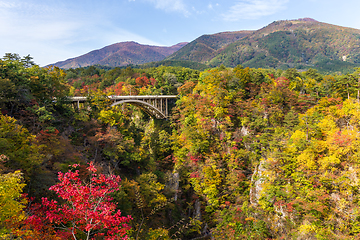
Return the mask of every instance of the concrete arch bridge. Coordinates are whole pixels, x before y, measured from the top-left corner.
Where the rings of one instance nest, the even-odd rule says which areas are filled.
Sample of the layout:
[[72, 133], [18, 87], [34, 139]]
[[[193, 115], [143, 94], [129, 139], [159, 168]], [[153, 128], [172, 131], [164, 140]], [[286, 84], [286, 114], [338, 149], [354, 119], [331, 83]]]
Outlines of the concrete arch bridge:
[[[168, 101], [171, 99], [176, 99], [178, 95], [137, 95], [123, 96], [113, 95], [107, 97], [113, 102], [111, 105], [112, 107], [117, 105], [126, 103], [131, 104], [143, 110], [151, 116], [158, 119], [165, 119], [169, 117], [169, 105]], [[88, 100], [87, 97], [69, 97], [70, 101], [76, 105], [79, 109], [80, 104], [85, 102]]]

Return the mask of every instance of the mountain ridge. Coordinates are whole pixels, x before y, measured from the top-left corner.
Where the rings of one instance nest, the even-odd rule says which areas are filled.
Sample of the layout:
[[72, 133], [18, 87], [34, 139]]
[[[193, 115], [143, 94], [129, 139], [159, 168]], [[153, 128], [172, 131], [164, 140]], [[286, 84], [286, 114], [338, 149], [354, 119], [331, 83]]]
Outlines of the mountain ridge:
[[243, 30], [245, 31], [223, 32], [212, 34], [206, 34], [199, 37], [194, 40], [183, 47], [182, 51], [178, 51], [167, 57], [165, 60], [185, 60], [203, 63], [205, 63], [213, 57], [219, 50], [240, 39], [253, 32], [249, 30]]
[[55, 63], [55, 65], [64, 68], [83, 67], [96, 64], [114, 67], [118, 66], [135, 65], [154, 62], [165, 61], [172, 63], [188, 61], [203, 64], [213, 68], [222, 65], [229, 67], [234, 67], [240, 64], [246, 67], [263, 68], [277, 68], [284, 69], [291, 68], [304, 69], [313, 68], [323, 71], [341, 71], [360, 66], [360, 29], [339, 26], [318, 21], [311, 18], [301, 18], [299, 19], [275, 21], [257, 30], [247, 30], [217, 33], [213, 34], [205, 34], [188, 43], [180, 43], [170, 47], [161, 47], [139, 44], [135, 42], [125, 42], [113, 44], [78, 57]]
[[185, 42], [179, 43], [175, 45], [168, 47], [157, 46], [140, 44], [131, 40], [126, 42], [121, 42], [109, 45], [102, 48], [94, 50], [80, 56], [61, 61], [51, 64], [61, 68], [70, 68], [85, 67], [96, 64], [101, 65], [114, 67], [119, 66], [125, 66], [131, 64], [141, 64], [154, 61], [161, 61], [167, 56], [178, 50], [188, 43]]

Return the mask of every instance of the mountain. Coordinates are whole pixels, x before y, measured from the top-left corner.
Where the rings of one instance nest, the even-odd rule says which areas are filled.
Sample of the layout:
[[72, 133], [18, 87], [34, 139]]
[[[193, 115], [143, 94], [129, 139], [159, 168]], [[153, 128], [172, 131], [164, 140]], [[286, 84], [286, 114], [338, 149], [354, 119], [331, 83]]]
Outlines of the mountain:
[[97, 64], [100, 65], [115, 67], [120, 66], [125, 66], [131, 64], [137, 65], [149, 62], [160, 61], [180, 49], [188, 43], [180, 43], [170, 47], [164, 47], [144, 45], [134, 42], [121, 42], [114, 44], [110, 45], [98, 50], [95, 50], [81, 56], [58, 62], [54, 64], [51, 64], [65, 69], [70, 68], [84, 67]]
[[226, 66], [233, 67], [239, 64], [250, 67], [261, 68], [271, 67], [272, 68], [281, 68], [285, 69], [291, 67], [300, 68], [308, 68], [310, 67], [325, 71], [335, 71], [344, 68], [352, 68], [356, 66], [360, 66], [360, 30], [323, 23], [309, 18], [303, 19], [276, 21], [263, 28], [253, 32], [238, 41], [228, 45], [227, 47], [219, 50], [216, 55], [210, 60], [203, 62], [211, 66], [218, 66], [222, 64]]
[[227, 46], [231, 43], [235, 42], [252, 33], [252, 31], [238, 31], [234, 32], [223, 32], [215, 34], [209, 35], [203, 35], [193, 41], [189, 43], [178, 51], [166, 58], [166, 60], [185, 60], [202, 63], [205, 63], [215, 57], [219, 51]]
[[302, 69], [315, 68], [322, 72], [352, 71], [354, 67], [360, 67], [360, 30], [323, 23], [310, 18], [276, 21], [256, 31], [223, 32], [209, 35], [203, 35], [189, 43], [180, 43], [171, 47], [162, 47], [142, 45], [134, 42], [127, 42], [117, 43], [72, 59], [55, 63], [55, 65], [64, 68], [85, 67], [91, 65], [117, 66], [136, 65], [148, 63], [152, 66], [162, 64], [184, 66], [194, 66], [199, 69], [224, 65], [228, 67], [234, 67], [240, 64], [246, 67], [263, 68], [278, 68], [282, 69], [293, 68]]
[[225, 32], [212, 35], [204, 35], [191, 42], [164, 60], [188, 60], [198, 62], [213, 67], [219, 66], [222, 64], [228, 67], [234, 67], [240, 64], [244, 66], [259, 68], [279, 68], [283, 69], [292, 68], [305, 69], [310, 68], [314, 68], [324, 72], [352, 70], [355, 67], [360, 66], [360, 30], [323, 23], [310, 18], [303, 18], [301, 19], [276, 21], [256, 31]]

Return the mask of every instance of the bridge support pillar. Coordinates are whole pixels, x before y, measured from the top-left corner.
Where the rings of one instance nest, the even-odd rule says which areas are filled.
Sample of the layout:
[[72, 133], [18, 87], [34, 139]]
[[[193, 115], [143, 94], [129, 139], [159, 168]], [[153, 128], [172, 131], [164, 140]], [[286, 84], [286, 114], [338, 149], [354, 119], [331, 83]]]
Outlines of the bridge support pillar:
[[168, 99], [164, 99], [166, 100], [166, 117], [168, 117]]

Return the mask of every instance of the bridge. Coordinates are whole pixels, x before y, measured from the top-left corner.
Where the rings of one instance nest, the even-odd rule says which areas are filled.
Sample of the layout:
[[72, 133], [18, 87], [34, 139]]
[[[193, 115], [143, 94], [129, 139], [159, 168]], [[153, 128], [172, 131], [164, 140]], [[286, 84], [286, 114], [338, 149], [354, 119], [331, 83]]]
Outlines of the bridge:
[[[121, 104], [128, 103], [140, 108], [151, 116], [160, 119], [165, 119], [169, 117], [168, 104], [168, 99], [175, 99], [178, 97], [175, 95], [138, 95], [122, 96], [112, 95], [107, 98], [112, 101], [111, 107]], [[80, 107], [80, 103], [84, 103], [88, 100], [87, 97], [69, 97], [70, 101], [77, 105], [78, 109]]]

